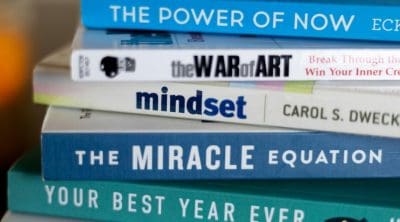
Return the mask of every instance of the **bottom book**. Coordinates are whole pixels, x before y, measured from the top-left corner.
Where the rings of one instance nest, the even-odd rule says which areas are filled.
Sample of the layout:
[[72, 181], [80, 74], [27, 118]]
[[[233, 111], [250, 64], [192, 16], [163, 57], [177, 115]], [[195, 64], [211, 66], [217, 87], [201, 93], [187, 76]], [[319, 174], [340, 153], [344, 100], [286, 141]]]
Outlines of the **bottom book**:
[[180, 182], [142, 182], [138, 183], [126, 182], [86, 181], [43, 181], [40, 172], [40, 151], [35, 150], [25, 156], [9, 171], [8, 180], [9, 209], [14, 212], [35, 213], [49, 215], [108, 221], [199, 221], [282, 222], [400, 222], [400, 180], [396, 179], [374, 180], [330, 180], [268, 181]]

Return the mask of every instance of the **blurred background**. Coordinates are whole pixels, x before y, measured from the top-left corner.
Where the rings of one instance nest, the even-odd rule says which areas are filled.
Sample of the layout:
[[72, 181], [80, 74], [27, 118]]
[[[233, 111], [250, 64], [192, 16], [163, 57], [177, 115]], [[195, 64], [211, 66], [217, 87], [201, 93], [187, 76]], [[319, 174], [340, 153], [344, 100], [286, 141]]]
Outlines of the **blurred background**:
[[0, 105], [0, 175], [1, 179], [0, 208], [0, 219], [6, 209], [6, 196], [7, 188], [6, 173], [11, 164], [28, 149], [40, 146], [40, 129], [45, 107], [32, 104], [32, 71], [36, 63], [49, 53], [71, 41], [76, 27], [79, 23], [79, 0], [0, 0]]

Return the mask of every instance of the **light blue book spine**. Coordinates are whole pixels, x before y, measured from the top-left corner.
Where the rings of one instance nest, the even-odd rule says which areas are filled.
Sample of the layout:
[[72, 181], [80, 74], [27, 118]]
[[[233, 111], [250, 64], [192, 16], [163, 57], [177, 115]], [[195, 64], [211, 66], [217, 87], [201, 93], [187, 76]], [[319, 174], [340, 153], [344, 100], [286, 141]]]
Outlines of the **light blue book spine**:
[[306, 37], [348, 39], [400, 41], [400, 19], [399, 15], [400, 7], [399, 3], [385, 1], [375, 2], [354, 1], [346, 2], [335, 1], [328, 3], [324, 1], [319, 2], [285, 1], [235, 0], [204, 0], [198, 1], [188, 0], [82, 0], [82, 14], [83, 24], [88, 28], [134, 29], [180, 31], [246, 34], [281, 36]]
[[94, 180], [194, 180], [211, 179], [215, 180], [234, 179], [329, 178], [391, 178], [400, 177], [400, 155], [398, 139], [313, 132], [269, 133], [131, 133], [46, 133], [42, 134], [42, 164], [44, 178], [54, 180]]

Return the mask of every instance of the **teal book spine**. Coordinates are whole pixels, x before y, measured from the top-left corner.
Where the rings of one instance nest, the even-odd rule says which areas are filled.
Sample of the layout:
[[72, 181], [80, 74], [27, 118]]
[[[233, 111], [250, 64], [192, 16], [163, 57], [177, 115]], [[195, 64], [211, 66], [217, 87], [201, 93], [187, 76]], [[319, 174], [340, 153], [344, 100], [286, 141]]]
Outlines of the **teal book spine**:
[[26, 157], [9, 172], [9, 209], [16, 212], [37, 213], [48, 215], [107, 221], [197, 221], [284, 222], [398, 222], [400, 217], [399, 180], [359, 180], [335, 181], [323, 180], [290, 182], [284, 181], [250, 181], [218, 183], [214, 182], [138, 183], [96, 181], [86, 182], [76, 182], [72, 181], [56, 182], [43, 181], [40, 175], [39, 155]]

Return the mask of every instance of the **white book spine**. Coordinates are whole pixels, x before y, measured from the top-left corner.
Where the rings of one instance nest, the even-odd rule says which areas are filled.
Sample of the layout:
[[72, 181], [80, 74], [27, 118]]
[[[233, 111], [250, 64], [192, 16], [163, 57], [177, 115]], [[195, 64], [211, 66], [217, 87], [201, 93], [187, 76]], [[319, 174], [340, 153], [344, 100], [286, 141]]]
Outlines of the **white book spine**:
[[315, 88], [312, 93], [294, 93], [262, 89], [250, 89], [233, 87], [170, 83], [121, 83], [117, 84], [103, 83], [75, 83], [60, 74], [54, 76], [39, 73], [35, 77], [35, 102], [61, 106], [86, 108], [102, 110], [195, 119], [199, 119], [257, 125], [266, 125], [304, 129], [384, 136], [400, 138], [400, 97], [384, 93], [359, 92], [348, 90], [339, 91], [319, 89]]
[[251, 81], [314, 80], [400, 80], [400, 58], [398, 49], [259, 49], [142, 49], [116, 49], [112, 50], [102, 49], [78, 49], [73, 52], [71, 60], [72, 74], [72, 79], [76, 81]]

